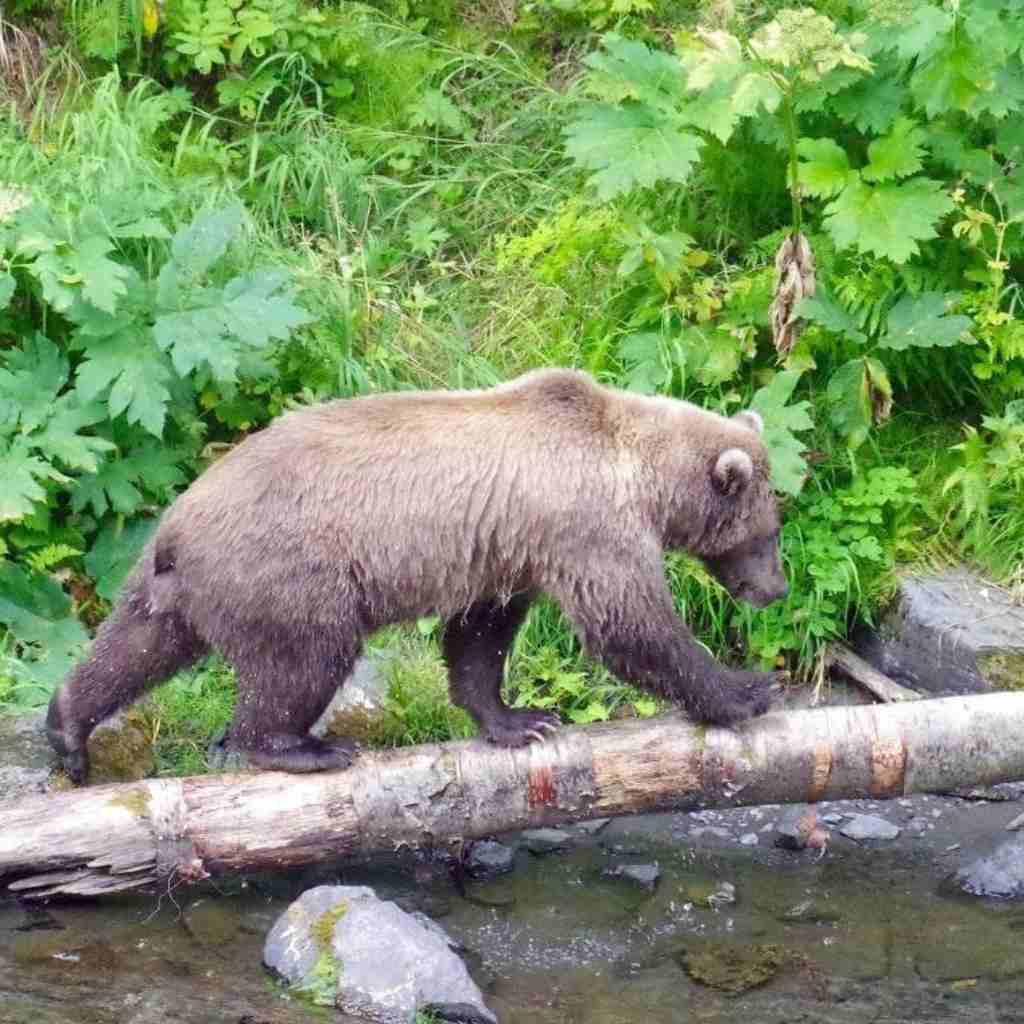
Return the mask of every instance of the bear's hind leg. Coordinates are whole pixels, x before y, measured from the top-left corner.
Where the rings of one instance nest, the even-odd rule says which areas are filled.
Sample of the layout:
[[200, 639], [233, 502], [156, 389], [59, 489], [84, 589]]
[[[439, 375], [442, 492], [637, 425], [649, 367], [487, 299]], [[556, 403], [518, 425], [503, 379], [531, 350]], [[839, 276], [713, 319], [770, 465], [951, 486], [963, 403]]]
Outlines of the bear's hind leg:
[[48, 737], [70, 778], [76, 783], [83, 783], [88, 775], [87, 739], [95, 726], [118, 710], [130, 704], [145, 691], [198, 660], [209, 649], [189, 626], [174, 613], [149, 614], [143, 597], [131, 594], [119, 604], [101, 626], [86, 658], [75, 667], [50, 702], [46, 723]]
[[494, 600], [475, 603], [466, 612], [447, 621], [444, 628], [443, 653], [449, 669], [450, 691], [453, 702], [468, 711], [476, 722], [483, 737], [492, 743], [510, 747], [524, 746], [535, 740], [542, 740], [560, 724], [557, 714], [539, 710], [510, 708], [502, 701], [500, 693], [506, 657], [518, 629], [525, 617], [533, 598], [532, 594], [515, 595], [506, 605]]
[[350, 766], [356, 752], [356, 743], [342, 739], [326, 742], [310, 735], [309, 731], [350, 672], [358, 649], [328, 648], [314, 640], [304, 645], [293, 636], [278, 635], [272, 638], [265, 636], [255, 649], [225, 653], [236, 669], [238, 685], [234, 718], [224, 741], [225, 748], [244, 754], [249, 763], [260, 768], [302, 773], [341, 769]]

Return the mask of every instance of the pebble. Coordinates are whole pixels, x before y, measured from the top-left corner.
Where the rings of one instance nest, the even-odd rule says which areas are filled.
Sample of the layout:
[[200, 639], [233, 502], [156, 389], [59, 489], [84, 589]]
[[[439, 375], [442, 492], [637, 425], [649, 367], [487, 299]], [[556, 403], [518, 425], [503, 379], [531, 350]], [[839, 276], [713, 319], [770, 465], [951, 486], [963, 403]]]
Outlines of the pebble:
[[746, 833], [740, 837], [739, 842], [745, 846], [753, 846], [758, 845], [759, 839], [758, 835], [755, 833]]

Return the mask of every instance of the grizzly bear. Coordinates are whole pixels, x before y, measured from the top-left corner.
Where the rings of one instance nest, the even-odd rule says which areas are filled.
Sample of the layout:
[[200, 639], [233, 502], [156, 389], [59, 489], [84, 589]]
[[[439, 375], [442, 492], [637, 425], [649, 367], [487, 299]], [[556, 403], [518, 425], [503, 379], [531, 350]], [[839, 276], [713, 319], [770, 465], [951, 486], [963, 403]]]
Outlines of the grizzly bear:
[[681, 549], [699, 557], [732, 595], [761, 607], [787, 592], [778, 552], [779, 521], [758, 414], [746, 412], [727, 418], [677, 400], [604, 388], [582, 372], [548, 368], [487, 390], [390, 393], [340, 400], [286, 414], [215, 462], [169, 507], [85, 659], [71, 673], [48, 707], [48, 735], [72, 779], [83, 782], [88, 772], [86, 740], [97, 723], [216, 647], [237, 670], [237, 703], [225, 742], [258, 766], [303, 772], [345, 767], [353, 757], [353, 744], [321, 742], [308, 732], [352, 667], [366, 635], [387, 624], [439, 615], [452, 700], [470, 713], [486, 740], [513, 748], [543, 737], [559, 720], [547, 711], [508, 708], [499, 694], [507, 654], [532, 602], [541, 591], [553, 597], [570, 619], [587, 649], [619, 677], [681, 704], [696, 721], [727, 725], [764, 712], [772, 702], [773, 675], [723, 667], [696, 642], [676, 615], [662, 566], [665, 549]]

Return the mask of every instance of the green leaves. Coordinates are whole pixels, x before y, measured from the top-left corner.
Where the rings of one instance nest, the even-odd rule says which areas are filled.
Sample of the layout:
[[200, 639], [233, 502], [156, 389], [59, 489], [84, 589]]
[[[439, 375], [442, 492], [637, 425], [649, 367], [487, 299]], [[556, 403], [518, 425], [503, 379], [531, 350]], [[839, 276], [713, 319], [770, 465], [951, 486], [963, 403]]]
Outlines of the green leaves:
[[879, 347], [899, 351], [912, 347], [949, 347], [961, 343], [974, 344], [974, 338], [968, 333], [973, 321], [968, 317], [961, 315], [949, 315], [947, 311], [947, 296], [937, 292], [927, 292], [917, 296], [905, 295], [889, 313], [886, 332], [878, 341]]
[[285, 340], [294, 328], [310, 321], [308, 314], [294, 303], [287, 276], [277, 271], [263, 271], [236, 277], [223, 288], [206, 287], [189, 293], [179, 291], [178, 300], [192, 307], [179, 312], [166, 312], [157, 317], [154, 327], [154, 337], [158, 346], [169, 353], [178, 375], [185, 376], [205, 367], [219, 383], [234, 383], [244, 351], [265, 348], [271, 340]]
[[817, 139], [801, 138], [797, 144], [797, 150], [801, 159], [798, 165], [800, 186], [809, 195], [825, 198], [833, 197], [842, 191], [851, 180], [852, 172], [845, 151], [836, 143], [830, 139]]
[[566, 152], [580, 167], [594, 172], [588, 180], [603, 201], [638, 187], [650, 187], [662, 180], [685, 182], [699, 154], [701, 142], [698, 136], [686, 131], [681, 117], [636, 104], [619, 108], [590, 104], [581, 108], [576, 120], [567, 130]]
[[833, 425], [846, 440], [849, 448], [856, 449], [866, 440], [872, 426], [888, 418], [892, 403], [892, 389], [886, 369], [879, 361], [865, 356], [850, 361], [836, 371], [829, 382], [827, 395], [830, 406], [830, 417]]
[[922, 128], [909, 118], [903, 117], [896, 121], [888, 135], [873, 141], [868, 148], [869, 164], [860, 172], [864, 180], [874, 182], [906, 177], [922, 168], [923, 144], [925, 134]]
[[795, 434], [813, 428], [813, 422], [810, 416], [810, 403], [805, 400], [790, 404], [791, 397], [801, 375], [800, 371], [779, 371], [770, 383], [756, 392], [750, 406], [760, 413], [765, 423], [763, 439], [770, 457], [773, 483], [778, 491], [794, 496], [800, 493], [807, 474], [807, 464], [803, 456], [806, 446]]
[[923, 178], [915, 178], [905, 182], [887, 182], [873, 186], [861, 180], [853, 180], [826, 208], [825, 225], [839, 249], [854, 246], [861, 251], [903, 263], [919, 252], [918, 242], [937, 236], [936, 222], [955, 208], [952, 198], [944, 192], [938, 182]]
[[87, 639], [85, 630], [71, 612], [71, 603], [58, 582], [48, 575], [28, 572], [6, 560], [0, 560], [0, 624], [10, 630], [15, 639], [14, 656], [0, 653], [0, 668], [15, 679], [15, 703], [24, 707], [37, 706], [46, 702], [57, 684], [77, 660]]

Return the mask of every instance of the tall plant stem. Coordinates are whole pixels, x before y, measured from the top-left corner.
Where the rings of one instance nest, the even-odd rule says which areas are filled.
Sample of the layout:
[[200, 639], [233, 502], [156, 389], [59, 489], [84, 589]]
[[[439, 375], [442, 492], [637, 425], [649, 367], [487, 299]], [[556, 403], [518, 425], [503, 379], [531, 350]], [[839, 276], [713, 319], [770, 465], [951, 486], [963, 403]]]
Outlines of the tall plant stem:
[[785, 125], [789, 145], [790, 161], [790, 189], [792, 212], [793, 235], [799, 235], [802, 229], [802, 214], [798, 170], [797, 135], [796, 121], [791, 92], [787, 89], [784, 95], [784, 103]]

